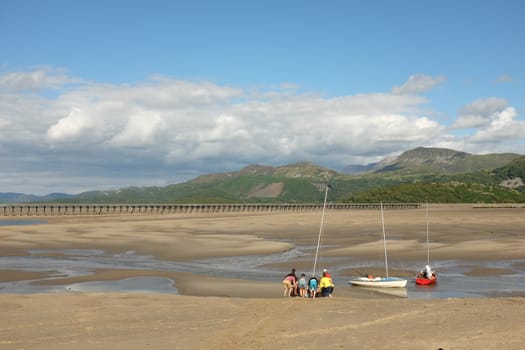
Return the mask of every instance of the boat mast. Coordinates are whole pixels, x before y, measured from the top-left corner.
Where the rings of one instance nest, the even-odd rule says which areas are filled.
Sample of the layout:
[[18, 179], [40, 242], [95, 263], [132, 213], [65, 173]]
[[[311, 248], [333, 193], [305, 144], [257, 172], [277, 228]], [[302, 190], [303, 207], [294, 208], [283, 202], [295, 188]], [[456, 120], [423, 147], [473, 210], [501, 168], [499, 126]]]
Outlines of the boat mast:
[[427, 265], [431, 266], [430, 265], [429, 252], [429, 230], [428, 213], [428, 200], [426, 203], [426, 229], [427, 238], [426, 236], [427, 242]]
[[323, 228], [324, 218], [326, 205], [328, 190], [329, 188], [327, 184], [326, 186], [324, 200], [322, 212], [321, 221], [318, 237], [316, 252], [314, 262], [312, 274], [312, 277], [316, 276], [315, 275], [316, 268], [318, 255], [320, 244], [321, 236]]
[[388, 270], [387, 252], [386, 245], [386, 237], [384, 221], [383, 207], [382, 200], [381, 203], [381, 210], [382, 228], [383, 234], [384, 248], [385, 266], [386, 271], [386, 275], [387, 279], [389, 277]]

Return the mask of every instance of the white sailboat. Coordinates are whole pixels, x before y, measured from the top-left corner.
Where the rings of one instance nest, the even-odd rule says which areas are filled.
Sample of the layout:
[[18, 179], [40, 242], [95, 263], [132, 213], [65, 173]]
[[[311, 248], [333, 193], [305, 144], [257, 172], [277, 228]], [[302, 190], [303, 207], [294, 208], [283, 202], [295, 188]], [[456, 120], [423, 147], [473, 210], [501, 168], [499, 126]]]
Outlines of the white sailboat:
[[398, 277], [390, 277], [388, 271], [388, 264], [386, 242], [386, 237], [384, 221], [383, 206], [381, 201], [381, 216], [382, 222], [383, 240], [385, 264], [386, 277], [375, 277], [371, 276], [354, 278], [349, 281], [350, 284], [358, 286], [372, 287], [391, 288], [398, 287], [396, 288], [401, 288], [405, 287], [407, 283], [407, 279], [402, 278]]

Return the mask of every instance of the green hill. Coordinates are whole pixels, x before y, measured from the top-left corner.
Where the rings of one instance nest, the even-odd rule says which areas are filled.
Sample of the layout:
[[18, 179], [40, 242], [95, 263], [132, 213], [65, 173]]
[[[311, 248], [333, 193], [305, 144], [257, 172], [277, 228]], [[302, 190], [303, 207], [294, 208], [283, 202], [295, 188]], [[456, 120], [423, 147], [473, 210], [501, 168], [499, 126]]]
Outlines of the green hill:
[[452, 181], [451, 182], [435, 183], [425, 183], [405, 184], [382, 188], [378, 188], [368, 191], [359, 193], [342, 201], [344, 202], [367, 203], [376, 203], [381, 201], [394, 203], [397, 202], [406, 203], [411, 202], [450, 203], [525, 203], [525, 193], [506, 188], [498, 185], [487, 185], [476, 183], [467, 183]]
[[525, 172], [525, 156], [511, 154], [471, 155], [467, 153], [444, 149], [418, 148], [407, 152], [396, 158], [380, 162], [384, 166], [373, 171], [356, 175], [343, 174], [308, 162], [304, 162], [276, 167], [260, 165], [250, 165], [236, 172], [209, 174], [203, 175], [189, 181], [164, 187], [132, 187], [111, 191], [98, 191], [86, 192], [74, 197], [56, 200], [67, 203], [261, 203], [313, 203], [323, 201], [325, 185], [329, 183], [337, 190], [329, 192], [328, 200], [334, 202], [369, 202], [373, 201], [412, 202], [432, 201], [450, 203], [454, 202], [475, 203], [514, 202], [525, 202], [523, 195], [525, 187], [521, 181]]
[[412, 150], [406, 151], [398, 157], [389, 159], [388, 163], [383, 166], [381, 162], [371, 171], [377, 173], [422, 174], [426, 173], [449, 174], [455, 174], [482, 171], [504, 166], [513, 160], [520, 157], [520, 154], [508, 153], [477, 155], [441, 148], [429, 148], [419, 147]]

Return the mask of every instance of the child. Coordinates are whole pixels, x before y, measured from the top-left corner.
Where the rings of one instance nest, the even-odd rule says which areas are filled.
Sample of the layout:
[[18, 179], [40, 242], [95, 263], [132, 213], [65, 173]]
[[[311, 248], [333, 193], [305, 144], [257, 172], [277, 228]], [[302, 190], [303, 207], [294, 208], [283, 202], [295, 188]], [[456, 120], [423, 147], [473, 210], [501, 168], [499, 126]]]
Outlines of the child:
[[307, 281], [304, 273], [302, 274], [301, 275], [298, 284], [299, 289], [299, 293], [300, 297], [307, 297]]
[[309, 283], [309, 289], [310, 297], [315, 298], [317, 293], [318, 287], [318, 281], [316, 277], [312, 276], [309, 280], [308, 285]]

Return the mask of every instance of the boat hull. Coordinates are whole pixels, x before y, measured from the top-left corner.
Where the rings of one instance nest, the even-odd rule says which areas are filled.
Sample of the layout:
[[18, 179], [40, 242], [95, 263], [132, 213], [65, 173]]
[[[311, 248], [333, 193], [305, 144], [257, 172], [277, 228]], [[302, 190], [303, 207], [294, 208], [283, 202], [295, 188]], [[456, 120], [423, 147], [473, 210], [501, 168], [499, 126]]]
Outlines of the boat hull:
[[418, 285], [432, 285], [436, 283], [437, 281], [437, 277], [431, 278], [432, 279], [424, 278], [420, 278], [416, 277], [415, 282]]
[[360, 286], [379, 288], [402, 288], [406, 286], [407, 280], [402, 278], [392, 277], [385, 277], [383, 278], [379, 277], [373, 278], [363, 277], [359, 277], [349, 281], [349, 283], [353, 285]]

